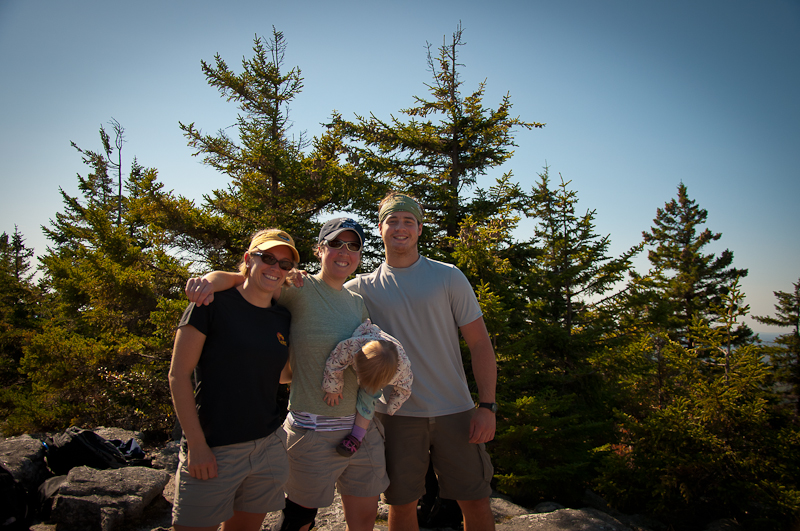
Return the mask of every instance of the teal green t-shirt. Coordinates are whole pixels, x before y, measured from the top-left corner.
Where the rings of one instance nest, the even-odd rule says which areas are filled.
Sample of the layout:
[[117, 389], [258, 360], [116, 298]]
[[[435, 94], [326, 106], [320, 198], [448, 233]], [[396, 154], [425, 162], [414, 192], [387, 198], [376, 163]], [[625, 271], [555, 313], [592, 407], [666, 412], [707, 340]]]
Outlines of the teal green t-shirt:
[[289, 409], [333, 417], [347, 416], [355, 413], [358, 384], [355, 372], [350, 366], [344, 373], [344, 383], [343, 398], [337, 406], [330, 407], [323, 400], [322, 380], [326, 360], [338, 343], [350, 337], [358, 326], [370, 316], [361, 296], [346, 289], [339, 291], [332, 288], [316, 276], [305, 277], [303, 288], [284, 288], [278, 301], [292, 313], [292, 325], [290, 335], [290, 363], [294, 374], [290, 386]]

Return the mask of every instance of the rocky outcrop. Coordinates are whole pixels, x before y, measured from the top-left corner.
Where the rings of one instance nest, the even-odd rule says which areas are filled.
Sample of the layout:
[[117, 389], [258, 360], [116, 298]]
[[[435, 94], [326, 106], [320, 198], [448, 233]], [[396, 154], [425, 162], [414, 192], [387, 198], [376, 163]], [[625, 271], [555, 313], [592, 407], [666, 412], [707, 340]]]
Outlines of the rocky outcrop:
[[28, 435], [0, 440], [0, 461], [7, 470], [30, 492], [35, 491], [41, 483], [51, 475], [48, 470], [44, 460], [45, 450], [41, 441]]
[[518, 516], [497, 525], [497, 531], [633, 531], [611, 516], [591, 508], [579, 509], [568, 509], [564, 508], [549, 513], [529, 514]]
[[157, 496], [161, 496], [165, 486], [172, 478], [166, 471], [143, 467], [130, 467], [113, 470], [97, 470], [86, 467], [76, 467], [71, 470], [53, 498], [50, 519], [56, 523], [59, 529], [69, 529], [93, 531], [112, 531], [121, 527], [126, 523], [139, 519], [144, 513], [145, 509]]
[[[0, 440], [0, 462], [25, 489], [28, 494], [27, 504], [42, 522], [34, 524], [33, 529], [73, 531], [121, 529], [153, 515], [153, 505], [158, 512], [169, 515], [172, 506], [163, 496], [166, 486], [171, 483], [177, 464], [178, 445], [174, 443], [152, 452], [153, 468], [134, 466], [111, 470], [98, 470], [83, 466], [74, 468], [65, 476], [54, 477], [47, 467], [45, 459], [45, 448], [41, 440], [27, 435]], [[99, 428], [94, 431], [106, 439], [142, 439], [138, 433], [110, 428]], [[47, 490], [47, 498], [41, 498], [40, 487]], [[158, 514], [159, 524], [165, 522]], [[169, 525], [168, 515], [165, 524]], [[152, 503], [160, 499], [161, 503]]]
[[[173, 442], [157, 448], [146, 448], [153, 467], [129, 467], [111, 470], [98, 470], [79, 466], [58, 479], [48, 479], [52, 495], [45, 507], [45, 516], [32, 524], [31, 531], [80, 531], [91, 530], [148, 531], [166, 531], [170, 529], [172, 504], [174, 491], [173, 480], [178, 461], [179, 444]], [[585, 501], [587, 507], [579, 509], [565, 508], [555, 503], [543, 503], [531, 510], [519, 506], [499, 495], [493, 496], [491, 500], [497, 531], [664, 531], [663, 524], [641, 516], [621, 514], [608, 507], [600, 497], [588, 492]], [[28, 491], [34, 493], [51, 474], [46, 467], [44, 447], [39, 439], [26, 435], [0, 440], [0, 461]], [[318, 531], [345, 531], [344, 515], [338, 494], [332, 505], [319, 511], [316, 521]], [[110, 428], [96, 428], [95, 432], [109, 440], [142, 439], [138, 433]], [[268, 514], [262, 527], [263, 531], [275, 531], [279, 528], [281, 512]], [[375, 528], [387, 531], [388, 506], [380, 502]], [[737, 531], [741, 529], [734, 521], [720, 521], [711, 524], [707, 529]]]
[[[542, 504], [541, 508], [554, 509], [553, 512], [541, 513], [534, 513], [527, 509], [519, 506], [498, 495], [491, 499], [492, 508], [495, 518], [497, 531], [641, 531], [627, 526], [610, 516], [592, 508], [576, 510], [564, 508], [556, 504]], [[331, 506], [320, 510], [317, 516], [315, 531], [345, 531], [346, 527], [340, 499], [337, 493]], [[388, 506], [380, 502], [376, 522], [375, 529], [387, 531]], [[265, 519], [261, 531], [276, 531], [280, 524], [280, 513], [269, 513]], [[420, 531], [434, 531], [424, 529]]]

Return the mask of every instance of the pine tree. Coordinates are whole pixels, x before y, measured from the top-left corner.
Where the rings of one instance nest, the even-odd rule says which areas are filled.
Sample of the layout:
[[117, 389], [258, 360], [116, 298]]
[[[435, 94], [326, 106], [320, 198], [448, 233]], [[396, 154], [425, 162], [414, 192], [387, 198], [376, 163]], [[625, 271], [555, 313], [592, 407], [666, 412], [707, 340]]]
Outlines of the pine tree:
[[[24, 347], [40, 327], [45, 310], [41, 291], [33, 280], [30, 261], [34, 255], [34, 250], [26, 246], [24, 237], [16, 227], [11, 237], [5, 232], [0, 235], [0, 390], [0, 395], [5, 395], [15, 387], [23, 383], [18, 370]], [[7, 403], [8, 399], [0, 398], [0, 402]]]
[[169, 364], [173, 328], [185, 303], [180, 288], [188, 276], [187, 268], [170, 253], [169, 241], [161, 231], [142, 221], [148, 206], [139, 191], [154, 188], [155, 170], [143, 168], [134, 160], [124, 185], [126, 194], [113, 193], [108, 136], [101, 126], [100, 134], [105, 151], [100, 153], [76, 148], [92, 171], [86, 176], [78, 176], [79, 197], [61, 191], [64, 207], [44, 230], [51, 244], [40, 259], [44, 284], [52, 298], [53, 315], [26, 347], [20, 365], [31, 386], [29, 395], [19, 398], [14, 411], [7, 419], [5, 431], [35, 431], [64, 428], [71, 424], [101, 425], [107, 423], [142, 430], [166, 430], [170, 428], [171, 410], [166, 375]]
[[583, 215], [576, 214], [577, 192], [570, 190], [562, 177], [557, 187], [551, 189], [548, 171], [546, 167], [531, 196], [531, 208], [528, 215], [538, 221], [535, 235], [542, 252], [535, 260], [529, 279], [528, 299], [531, 303], [530, 314], [535, 321], [556, 326], [567, 337], [586, 334], [590, 329], [598, 332], [592, 341], [595, 342], [609, 332], [614, 324], [604, 320], [610, 300], [606, 295], [620, 283], [631, 268], [631, 259], [641, 250], [640, 246], [634, 247], [618, 258], [607, 256], [611, 236], [600, 236], [594, 232], [595, 210], [589, 210]]
[[216, 88], [222, 97], [237, 104], [240, 112], [236, 121], [237, 140], [221, 129], [216, 135], [205, 134], [193, 123], [180, 125], [189, 144], [204, 163], [225, 175], [231, 181], [226, 189], [218, 189], [204, 196], [204, 205], [198, 208], [188, 200], [162, 193], [152, 196], [159, 206], [154, 214], [161, 225], [169, 229], [183, 249], [196, 254], [198, 259], [210, 268], [232, 269], [239, 261], [252, 233], [266, 227], [279, 227], [293, 235], [303, 261], [311, 259], [311, 247], [316, 241], [319, 217], [325, 213], [346, 210], [370, 187], [338, 160], [345, 150], [340, 140], [329, 134], [308, 141], [302, 132], [295, 136], [291, 134], [290, 105], [304, 87], [299, 67], [285, 69], [286, 42], [283, 33], [274, 29], [270, 41], [255, 36], [252, 57], [242, 59], [242, 73], [233, 72], [218, 53], [212, 64], [201, 60], [202, 70], [209, 85]]
[[[690, 349], [692, 345], [688, 330], [695, 317], [703, 319], [713, 317], [711, 306], [720, 302], [736, 278], [744, 278], [748, 270], [732, 268], [733, 253], [726, 249], [717, 257], [713, 253], [705, 254], [704, 249], [707, 245], [720, 239], [722, 235], [703, 227], [709, 214], [688, 197], [687, 188], [682, 182], [678, 187], [678, 198], [671, 200], [659, 209], [649, 232], [643, 232], [644, 243], [652, 247], [647, 256], [653, 268], [648, 277], [642, 281], [652, 287], [652, 296], [649, 310], [641, 315], [650, 320]], [[744, 323], [740, 323], [737, 333], [737, 342], [752, 334]]]
[[30, 283], [33, 276], [30, 272], [31, 266], [30, 261], [34, 256], [34, 250], [25, 246], [25, 238], [19, 231], [16, 225], [10, 242], [5, 232], [0, 238], [0, 249], [2, 249], [3, 261], [3, 271], [11, 274], [16, 282], [23, 282]]
[[[351, 141], [350, 154], [352, 160], [357, 161], [359, 170], [381, 179], [386, 187], [416, 196], [426, 210], [427, 226], [421, 242], [423, 247], [431, 247], [429, 255], [442, 258], [452, 251], [451, 243], [459, 236], [460, 224], [468, 215], [478, 213], [479, 205], [470, 201], [466, 194], [476, 185], [478, 177], [499, 166], [511, 157], [515, 146], [513, 132], [514, 128], [531, 129], [545, 124], [525, 122], [510, 115], [512, 105], [508, 93], [495, 111], [482, 106], [486, 83], [482, 82], [471, 95], [461, 95], [459, 48], [465, 44], [460, 23], [449, 43], [445, 41], [435, 57], [429, 42], [427, 60], [433, 79], [427, 86], [431, 99], [414, 97], [415, 105], [399, 112], [409, 118], [407, 122], [393, 116], [387, 122], [372, 115], [368, 118], [357, 116], [355, 122], [344, 121], [339, 114], [334, 114], [334, 123], [339, 132]], [[487, 205], [480, 204], [485, 211]]]
[[557, 496], [564, 502], [577, 501], [581, 485], [590, 477], [595, 457], [593, 449], [607, 441], [611, 429], [604, 403], [602, 383], [593, 364], [593, 356], [601, 356], [604, 346], [613, 342], [616, 328], [613, 311], [614, 290], [631, 266], [631, 259], [640, 249], [635, 247], [616, 259], [608, 255], [609, 237], [596, 235], [593, 209], [580, 216], [577, 212], [577, 193], [569, 189], [563, 178], [558, 186], [552, 188], [546, 168], [531, 195], [528, 215], [537, 221], [532, 245], [536, 250], [528, 259], [528, 272], [522, 280], [526, 305], [522, 310], [524, 322], [516, 336], [517, 340], [497, 350], [500, 363], [498, 387], [505, 418], [499, 427], [493, 454], [497, 470], [498, 488], [533, 503], [538, 497]]
[[776, 315], [772, 317], [766, 316], [753, 316], [756, 320], [764, 324], [791, 329], [788, 333], [778, 336], [775, 341], [778, 348], [771, 351], [770, 357], [772, 365], [776, 368], [776, 379], [791, 386], [793, 397], [798, 413], [800, 412], [800, 280], [793, 284], [794, 291], [790, 292], [777, 291], [773, 292], [778, 301], [775, 305]]
[[649, 330], [642, 333], [642, 341], [629, 346], [627, 358], [630, 362], [637, 353], [641, 357], [626, 366], [616, 365], [616, 369], [631, 392], [631, 399], [618, 412], [619, 441], [606, 446], [606, 460], [598, 484], [603, 496], [620, 510], [643, 509], [677, 528], [699, 527], [713, 519], [735, 517], [748, 529], [785, 529], [800, 509], [800, 432], [779, 405], [778, 398], [769, 385], [771, 368], [765, 361], [765, 348], [759, 345], [738, 343], [736, 331], [749, 311], [736, 279], [711, 309], [712, 319], [695, 318], [689, 329], [692, 349], [670, 339], [662, 344], [663, 361], [670, 375], [664, 386], [653, 377], [652, 372], [628, 369], [651, 364], [653, 344]]
[[523, 281], [525, 277], [525, 270], [535, 250], [529, 243], [516, 241], [513, 232], [517, 229], [520, 219], [519, 213], [524, 210], [528, 198], [511, 179], [512, 174], [504, 174], [487, 192], [479, 188], [476, 192], [475, 205], [482, 205], [461, 221], [458, 237], [448, 240], [453, 251], [449, 258], [467, 277], [474, 287], [484, 314], [484, 318], [495, 348], [517, 341], [520, 332], [525, 326]]

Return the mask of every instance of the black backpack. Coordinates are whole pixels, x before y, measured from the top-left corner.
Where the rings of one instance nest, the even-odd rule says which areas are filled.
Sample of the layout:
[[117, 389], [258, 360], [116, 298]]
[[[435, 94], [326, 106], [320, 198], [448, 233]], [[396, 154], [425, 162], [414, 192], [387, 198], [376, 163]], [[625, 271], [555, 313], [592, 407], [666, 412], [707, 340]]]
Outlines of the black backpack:
[[45, 459], [49, 469], [57, 476], [67, 474], [74, 466], [86, 466], [97, 469], [122, 468], [128, 464], [124, 454], [113, 444], [90, 430], [81, 429], [76, 427], [71, 427], [65, 431], [52, 437], [48, 437], [44, 442], [46, 448]]

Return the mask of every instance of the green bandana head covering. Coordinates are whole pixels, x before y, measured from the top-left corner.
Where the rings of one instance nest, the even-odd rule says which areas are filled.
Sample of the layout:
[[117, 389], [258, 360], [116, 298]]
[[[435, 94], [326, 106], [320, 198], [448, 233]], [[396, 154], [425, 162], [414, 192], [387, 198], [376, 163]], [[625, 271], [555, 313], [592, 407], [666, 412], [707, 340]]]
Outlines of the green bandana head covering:
[[418, 223], [422, 223], [423, 221], [422, 211], [418, 203], [412, 197], [402, 194], [396, 194], [383, 204], [379, 212], [379, 223], [381, 223], [391, 214], [398, 212], [409, 212], [417, 219]]

